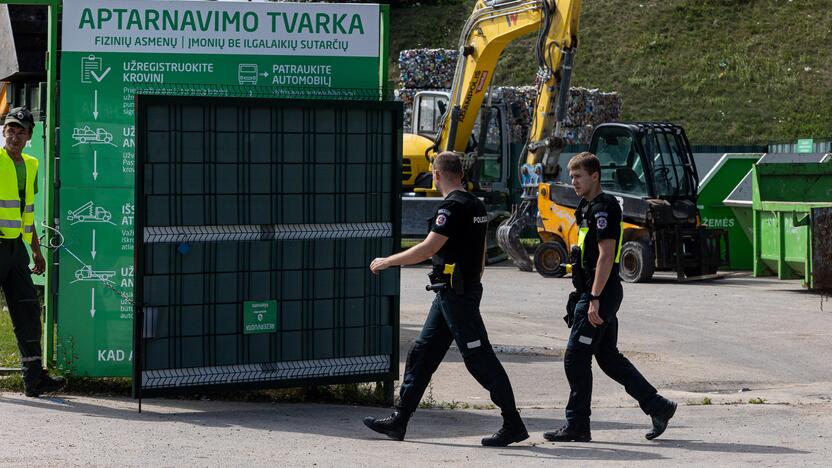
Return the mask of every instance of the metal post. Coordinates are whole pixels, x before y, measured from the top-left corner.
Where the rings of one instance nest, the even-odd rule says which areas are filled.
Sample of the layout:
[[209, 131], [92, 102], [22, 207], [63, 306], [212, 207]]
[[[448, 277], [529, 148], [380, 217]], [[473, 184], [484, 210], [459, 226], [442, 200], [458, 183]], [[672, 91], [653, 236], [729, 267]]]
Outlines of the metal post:
[[395, 386], [394, 380], [390, 379], [385, 379], [382, 383], [384, 404], [392, 407], [395, 402], [394, 394]]
[[[58, 21], [60, 13], [59, 0], [51, 0], [49, 8], [48, 17], [49, 29], [48, 33], [47, 82], [47, 101], [46, 140], [47, 180], [52, 181], [59, 180], [57, 176], [57, 97], [58, 41]], [[51, 267], [46, 280], [44, 300], [46, 307], [44, 332], [44, 354], [47, 367], [55, 367], [54, 331], [55, 327], [56, 292], [55, 287], [57, 280], [57, 256], [54, 256], [51, 250], [47, 249], [47, 262]], [[47, 205], [48, 209], [45, 218], [47, 223], [54, 228], [56, 215], [57, 188], [53, 184], [47, 191]], [[48, 230], [46, 241], [49, 246], [52, 231]]]

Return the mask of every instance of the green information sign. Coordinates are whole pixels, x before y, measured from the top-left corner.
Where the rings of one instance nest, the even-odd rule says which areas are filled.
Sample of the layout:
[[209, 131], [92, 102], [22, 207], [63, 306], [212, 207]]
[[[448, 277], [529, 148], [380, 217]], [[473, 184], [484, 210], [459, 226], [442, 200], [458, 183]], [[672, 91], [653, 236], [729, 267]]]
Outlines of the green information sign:
[[244, 334], [272, 333], [277, 330], [277, 301], [268, 301], [250, 302], [244, 302], [244, 312], [243, 316], [244, 320]]
[[[61, 251], [58, 287], [58, 364], [75, 375], [102, 376], [127, 376], [131, 375], [133, 288], [135, 142], [134, 105], [135, 94], [234, 96], [272, 95], [330, 99], [352, 93], [380, 93], [386, 75], [387, 7], [365, 4], [275, 3], [137, 0], [64, 0], [63, 5], [60, 110], [60, 204], [58, 214], [65, 243]], [[201, 144], [197, 142], [156, 141], [158, 145]]]
[[796, 148], [797, 153], [814, 153], [814, 148], [813, 139], [798, 139], [796, 144], [797, 150]]

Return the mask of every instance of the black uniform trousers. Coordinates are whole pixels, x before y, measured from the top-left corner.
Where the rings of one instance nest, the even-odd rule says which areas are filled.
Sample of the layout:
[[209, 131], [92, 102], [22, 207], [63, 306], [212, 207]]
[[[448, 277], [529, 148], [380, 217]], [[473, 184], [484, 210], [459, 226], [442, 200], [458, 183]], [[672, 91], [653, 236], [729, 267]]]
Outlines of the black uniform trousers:
[[519, 420], [512, 388], [507, 375], [488, 341], [487, 334], [479, 310], [479, 306], [482, 295], [482, 285], [478, 283], [465, 283], [465, 291], [463, 295], [458, 295], [452, 291], [445, 291], [437, 293], [421, 333], [408, 354], [404, 374], [400, 388], [399, 411], [410, 414], [416, 410], [433, 374], [437, 369], [454, 340], [463, 356], [466, 367], [471, 374], [490, 394], [491, 399], [502, 411], [504, 417], [509, 423]]
[[594, 328], [587, 317], [590, 299], [588, 293], [584, 293], [576, 306], [574, 320], [564, 358], [565, 371], [570, 388], [570, 396], [565, 410], [568, 427], [581, 431], [589, 431], [590, 427], [591, 401], [593, 380], [591, 366], [593, 354], [602, 371], [611, 378], [623, 386], [628, 394], [638, 401], [641, 408], [647, 415], [663, 408], [667, 401], [657, 395], [657, 391], [641, 374], [636, 368], [617, 348], [618, 328], [617, 312], [623, 299], [622, 285], [616, 275], [615, 279], [611, 276], [600, 297], [599, 313], [604, 323]]
[[42, 329], [40, 313], [40, 305], [32, 279], [29, 267], [29, 256], [21, 236], [16, 239], [0, 239], [0, 282], [9, 311], [21, 358], [21, 364], [24, 371], [24, 381], [28, 384], [36, 383], [42, 373], [41, 350], [41, 335]]

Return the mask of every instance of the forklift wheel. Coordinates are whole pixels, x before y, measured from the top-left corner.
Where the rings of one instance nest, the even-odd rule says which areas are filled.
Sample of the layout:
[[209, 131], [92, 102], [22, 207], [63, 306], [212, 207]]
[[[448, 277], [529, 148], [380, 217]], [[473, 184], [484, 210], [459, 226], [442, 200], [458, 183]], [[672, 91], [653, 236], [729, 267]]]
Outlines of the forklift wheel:
[[562, 264], [566, 263], [568, 259], [566, 250], [562, 244], [558, 242], [549, 242], [540, 244], [535, 251], [534, 256], [534, 262], [535, 268], [540, 275], [544, 277], [563, 277], [566, 271]]
[[650, 246], [644, 243], [636, 241], [625, 242], [620, 252], [619, 275], [623, 281], [630, 283], [637, 283], [649, 281], [652, 277], [655, 269], [655, 255]]

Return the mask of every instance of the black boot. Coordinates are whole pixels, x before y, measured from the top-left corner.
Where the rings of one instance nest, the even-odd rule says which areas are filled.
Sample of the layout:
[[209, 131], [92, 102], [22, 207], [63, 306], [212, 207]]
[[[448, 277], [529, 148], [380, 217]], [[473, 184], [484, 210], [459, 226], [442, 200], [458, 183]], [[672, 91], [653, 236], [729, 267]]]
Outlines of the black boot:
[[669, 421], [674, 415], [677, 408], [677, 403], [666, 399], [667, 404], [664, 408], [651, 414], [653, 429], [645, 435], [647, 440], [652, 440], [660, 436], [666, 429]]
[[518, 413], [514, 412], [513, 414], [507, 414], [503, 413], [504, 420], [503, 425], [496, 433], [481, 440], [482, 446], [501, 447], [505, 447], [512, 443], [520, 442], [529, 438], [529, 436], [524, 424]]
[[42, 369], [40, 374], [37, 378], [24, 379], [24, 388], [26, 396], [36, 398], [45, 393], [51, 393], [59, 391], [65, 387], [67, 381], [62, 377], [50, 377], [45, 369]]
[[400, 441], [404, 440], [405, 435], [410, 415], [398, 410], [392, 413], [389, 417], [383, 418], [377, 418], [367, 417], [363, 419], [364, 424], [373, 431], [386, 435], [392, 439]]
[[555, 431], [544, 432], [544, 437], [547, 441], [556, 442], [587, 442], [591, 441], [591, 433], [588, 429], [585, 431], [578, 430], [571, 428], [567, 425]]

